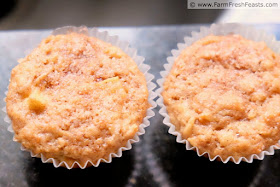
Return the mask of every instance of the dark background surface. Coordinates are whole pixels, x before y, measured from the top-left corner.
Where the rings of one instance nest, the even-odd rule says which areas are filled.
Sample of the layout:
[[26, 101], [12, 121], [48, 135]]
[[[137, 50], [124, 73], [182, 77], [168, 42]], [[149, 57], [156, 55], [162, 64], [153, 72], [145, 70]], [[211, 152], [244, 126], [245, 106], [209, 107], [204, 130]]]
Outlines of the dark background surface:
[[[121, 158], [114, 158], [111, 164], [102, 163], [98, 168], [92, 167], [83, 170], [79, 169], [68, 170], [64, 168], [54, 168], [52, 164], [43, 164], [40, 159], [30, 157], [29, 153], [20, 151], [20, 146], [16, 143], [12, 141], [12, 134], [5, 129], [9, 126], [1, 119], [0, 123], [0, 186], [21, 186], [19, 187], [34, 186], [127, 186], [167, 187], [172, 186], [176, 187], [187, 186], [280, 186], [280, 154], [278, 150], [274, 156], [268, 156], [262, 161], [254, 160], [253, 164], [243, 163], [237, 165], [230, 163], [224, 164], [218, 161], [210, 162], [208, 158], [198, 157], [194, 151], [186, 151], [185, 145], [176, 143], [175, 137], [167, 133], [168, 128], [161, 123], [163, 119], [158, 113], [159, 108], [155, 108], [156, 116], [151, 119], [151, 124], [146, 130], [146, 134], [142, 136], [140, 142], [133, 144], [133, 148], [129, 151], [125, 151]], [[103, 30], [108, 30], [111, 35], [119, 35], [121, 40], [129, 41], [132, 47], [138, 49], [138, 54], [146, 58], [145, 62], [151, 66], [150, 73], [155, 74], [155, 80], [160, 78], [159, 72], [163, 69], [163, 64], [166, 63], [166, 58], [171, 55], [171, 49], [176, 48], [176, 44], [183, 41], [184, 36], [190, 36], [191, 31], [198, 31], [201, 25], [182, 25], [180, 26], [167, 26], [112, 28], [100, 28]], [[7, 88], [11, 70], [17, 63], [17, 58], [24, 57], [25, 53], [37, 45], [42, 39], [50, 34], [51, 30], [34, 30], [30, 31], [0, 31], [0, 99], [4, 97], [4, 93]], [[268, 33], [275, 34], [278, 39], [280, 38], [280, 25], [256, 25], [258, 28], [266, 30]], [[0, 104], [1, 108], [5, 107], [5, 102], [1, 99]], [[5, 114], [1, 111], [0, 116], [3, 120]]]
[[[70, 25], [80, 26], [81, 25], [104, 27], [110, 26], [114, 27], [125, 26], [145, 26], [164, 25], [193, 24], [219, 22], [258, 23], [280, 23], [280, 2], [277, 0], [273, 1], [278, 3], [278, 8], [260, 8], [222, 9], [188, 9], [187, 4], [188, 0], [0, 0], [0, 30], [42, 29], [47, 29]], [[246, 2], [246, 0], [222, 0], [225, 2]]]
[[67, 25], [86, 25], [90, 27], [97, 26], [133, 26], [156, 25], [182, 24], [197, 23], [213, 23], [224, 10], [191, 10], [187, 9], [187, 0], [0, 0], [0, 29], [4, 30], [27, 29], [46, 29], [59, 27]]

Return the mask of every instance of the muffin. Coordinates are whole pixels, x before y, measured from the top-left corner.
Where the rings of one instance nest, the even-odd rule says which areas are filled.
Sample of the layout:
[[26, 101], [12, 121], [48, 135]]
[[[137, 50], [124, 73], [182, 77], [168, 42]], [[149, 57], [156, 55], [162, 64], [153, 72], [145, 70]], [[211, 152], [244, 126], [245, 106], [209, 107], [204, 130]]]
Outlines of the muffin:
[[171, 70], [165, 79], [162, 95], [171, 123], [175, 125], [176, 131], [180, 132], [182, 138], [186, 140], [201, 153], [208, 153], [211, 158], [218, 156], [224, 160], [230, 157], [237, 160], [243, 157], [248, 158], [254, 154], [258, 154], [272, 146], [277, 144], [280, 138], [280, 59], [279, 55], [274, 53], [264, 42], [257, 42], [246, 39], [239, 35], [232, 34], [230, 35], [220, 36], [210, 35], [198, 40], [191, 45], [183, 50], [175, 60]]
[[59, 162], [64, 162], [70, 166], [76, 163], [84, 166], [89, 161], [93, 164], [100, 162], [100, 158], [107, 161], [112, 153], [117, 153], [121, 147], [126, 147], [128, 141], [136, 135], [149, 107], [148, 98], [148, 91], [144, 74], [138, 68], [134, 60], [119, 48], [96, 38], [79, 33], [69, 33], [61, 35], [52, 35], [43, 40], [37, 48], [24, 58], [19, 60], [19, 64], [12, 70], [6, 102], [7, 113], [12, 122], [12, 126], [15, 134], [14, 139], [20, 143], [26, 149], [35, 154], [40, 154], [47, 158], [53, 158]]

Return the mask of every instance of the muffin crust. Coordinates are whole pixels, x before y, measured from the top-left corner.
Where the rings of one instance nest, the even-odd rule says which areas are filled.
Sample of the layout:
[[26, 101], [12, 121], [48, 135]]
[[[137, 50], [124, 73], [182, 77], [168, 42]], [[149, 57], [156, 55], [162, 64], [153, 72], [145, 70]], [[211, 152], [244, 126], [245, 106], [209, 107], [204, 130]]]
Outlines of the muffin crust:
[[208, 152], [211, 157], [218, 155], [225, 159], [232, 155], [236, 160], [242, 157], [247, 157], [253, 154], [257, 154], [273, 145], [277, 144], [280, 138], [280, 57], [267, 47], [264, 42], [256, 42], [248, 40], [238, 35], [229, 35], [227, 36], [208, 36], [197, 41], [182, 51], [175, 61], [170, 73], [166, 78], [164, 84], [164, 90], [162, 93], [166, 107], [172, 123], [181, 134], [183, 138], [188, 140], [192, 146], [197, 147], [201, 153]]
[[16, 139], [26, 148], [36, 153], [41, 153], [48, 158], [54, 158], [60, 161], [65, 161], [70, 165], [77, 160], [82, 166], [88, 159], [95, 164], [100, 158], [107, 159], [110, 153], [116, 153], [119, 148], [125, 146], [128, 140], [133, 138], [146, 114], [148, 106], [148, 92], [145, 77], [131, 58], [120, 49], [96, 38], [76, 33], [71, 33], [66, 35], [50, 36], [43, 40], [40, 45], [24, 58], [19, 60], [19, 64], [12, 70], [8, 94], [6, 99], [7, 107], [7, 112], [12, 121]]

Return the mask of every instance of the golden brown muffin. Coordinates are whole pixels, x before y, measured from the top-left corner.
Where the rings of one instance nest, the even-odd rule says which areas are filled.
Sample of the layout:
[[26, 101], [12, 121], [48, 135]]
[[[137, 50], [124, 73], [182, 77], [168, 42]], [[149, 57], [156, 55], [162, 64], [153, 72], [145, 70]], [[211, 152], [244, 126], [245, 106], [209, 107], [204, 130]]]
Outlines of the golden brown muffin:
[[40, 45], [24, 58], [19, 60], [19, 64], [12, 70], [8, 94], [6, 99], [7, 105], [7, 112], [12, 121], [16, 139], [26, 148], [37, 154], [41, 153], [48, 158], [54, 158], [60, 161], [66, 161], [70, 166], [75, 160], [82, 165], [89, 159], [94, 164], [101, 158], [108, 159], [109, 153], [116, 153], [119, 148], [125, 146], [128, 140], [133, 138], [146, 114], [148, 106], [148, 92], [144, 75], [138, 68], [135, 62], [119, 48], [93, 37], [75, 33], [64, 35], [50, 36], [43, 40]]
[[197, 41], [182, 51], [175, 61], [170, 73], [166, 78], [164, 84], [163, 98], [171, 121], [175, 126], [176, 130], [180, 132], [183, 138], [189, 141], [191, 145], [197, 147], [200, 151], [200, 153], [207, 152], [213, 157], [219, 154], [223, 160], [231, 156], [237, 159], [259, 153], [264, 150], [277, 143], [280, 137], [280, 57], [267, 47], [264, 42], [256, 42], [245, 39], [238, 35], [229, 35], [227, 36], [208, 36]]

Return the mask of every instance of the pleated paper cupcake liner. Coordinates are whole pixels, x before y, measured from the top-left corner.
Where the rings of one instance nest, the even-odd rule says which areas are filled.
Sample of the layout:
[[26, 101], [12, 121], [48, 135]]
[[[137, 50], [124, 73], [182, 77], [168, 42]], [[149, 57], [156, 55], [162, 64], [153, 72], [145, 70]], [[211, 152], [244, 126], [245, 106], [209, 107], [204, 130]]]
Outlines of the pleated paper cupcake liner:
[[[150, 125], [149, 119], [153, 117], [156, 114], [152, 111], [157, 105], [154, 99], [157, 96], [153, 90], [157, 87], [152, 81], [154, 76], [148, 72], [150, 68], [150, 66], [144, 63], [144, 57], [137, 55], [137, 50], [133, 48], [129, 47], [129, 43], [119, 40], [118, 36], [110, 36], [107, 31], [100, 32], [97, 28], [88, 29], [87, 27], [83, 26], [79, 27], [68, 26], [56, 29], [52, 33], [52, 35], [65, 34], [71, 32], [82, 33], [94, 37], [111, 44], [120, 48], [135, 61], [137, 65], [140, 70], [145, 76], [146, 81], [149, 94], [148, 100], [151, 106], [151, 107], [147, 109], [146, 116], [143, 120], [142, 124], [140, 124], [139, 129], [135, 136], [126, 143], [125, 147], [120, 147], [116, 153], [110, 153], [108, 160], [104, 158], [99, 159], [95, 164], [89, 160], [82, 164], [76, 161], [71, 165], [64, 161], [60, 161], [54, 158], [48, 158], [41, 154], [34, 154], [32, 151], [25, 148], [21, 145], [21, 150], [30, 152], [30, 155], [33, 157], [41, 158], [43, 163], [53, 163], [54, 167], [58, 167], [62, 166], [68, 168], [66, 169], [71, 169], [77, 167], [83, 169], [90, 166], [98, 167], [101, 162], [109, 163], [112, 162], [112, 158], [117, 157], [121, 157], [123, 151], [130, 150], [133, 143], [139, 142], [139, 136], [145, 134], [145, 128]], [[4, 107], [3, 110], [6, 114], [4, 121], [9, 123], [8, 131], [14, 134], [12, 126], [12, 122], [9, 118], [6, 111], [6, 107]], [[13, 141], [17, 142], [14, 136]], [[5, 94], [7, 95], [7, 91]]]
[[157, 103], [161, 108], [159, 112], [164, 118], [163, 123], [169, 127], [168, 132], [176, 137], [176, 142], [186, 144], [186, 150], [195, 150], [198, 156], [204, 156], [208, 157], [210, 161], [219, 160], [225, 163], [231, 161], [238, 165], [242, 161], [252, 163], [254, 159], [263, 160], [266, 155], [274, 155], [275, 150], [280, 148], [280, 141], [278, 141], [278, 144], [270, 146], [268, 149], [263, 151], [258, 154], [254, 154], [247, 157], [241, 157], [237, 160], [231, 156], [225, 159], [223, 159], [220, 155], [212, 156], [207, 152], [201, 152], [198, 148], [191, 145], [190, 142], [182, 138], [181, 134], [176, 129], [174, 125], [170, 122], [170, 118], [167, 111], [163, 101], [163, 98], [161, 94], [163, 90], [163, 84], [166, 77], [169, 73], [172, 67], [175, 60], [184, 49], [189, 46], [194, 42], [209, 35], [219, 35], [238, 34], [242, 36], [247, 39], [255, 41], [264, 41], [270, 49], [271, 49], [276, 53], [280, 54], [280, 42], [276, 41], [275, 36], [268, 34], [262, 30], [258, 30], [250, 26], [243, 25], [236, 23], [226, 23], [222, 24], [213, 24], [209, 27], [201, 27], [199, 32], [192, 32], [190, 37], [184, 37], [184, 43], [178, 43], [178, 49], [171, 50], [172, 56], [168, 57], [167, 60], [168, 63], [164, 64], [164, 69], [166, 70], [160, 72], [162, 78], [157, 81], [159, 88], [155, 91], [159, 96]]

